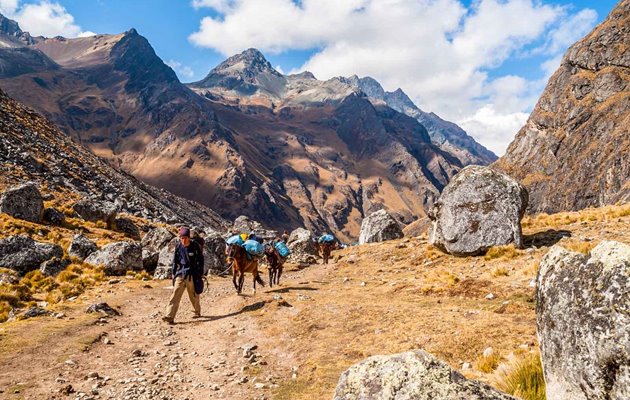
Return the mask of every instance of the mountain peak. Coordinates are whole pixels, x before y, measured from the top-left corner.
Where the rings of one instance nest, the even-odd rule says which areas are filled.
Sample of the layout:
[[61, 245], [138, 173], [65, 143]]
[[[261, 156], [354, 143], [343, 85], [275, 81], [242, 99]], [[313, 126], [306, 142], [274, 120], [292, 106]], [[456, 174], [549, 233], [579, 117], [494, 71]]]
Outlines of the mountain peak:
[[4, 15], [0, 14], [0, 37], [4, 37], [10, 40], [12, 45], [28, 45], [33, 44], [33, 40], [31, 36], [28, 32], [23, 32], [16, 21], [10, 19], [5, 17]]

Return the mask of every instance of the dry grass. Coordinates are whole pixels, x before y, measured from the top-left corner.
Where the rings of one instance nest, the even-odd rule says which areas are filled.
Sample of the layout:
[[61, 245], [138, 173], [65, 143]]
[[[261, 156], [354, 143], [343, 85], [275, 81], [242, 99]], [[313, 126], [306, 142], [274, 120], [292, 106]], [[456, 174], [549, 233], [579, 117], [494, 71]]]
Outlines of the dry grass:
[[500, 258], [503, 259], [513, 259], [518, 257], [523, 253], [518, 250], [512, 245], [508, 245], [506, 246], [499, 246], [493, 247], [485, 254], [484, 259], [487, 260], [491, 260]]
[[561, 246], [570, 251], [578, 252], [584, 254], [589, 254], [592, 249], [598, 244], [593, 241], [588, 242], [578, 241], [566, 241]]
[[491, 274], [493, 277], [508, 276], [509, 276], [509, 272], [507, 268], [504, 266], [499, 266], [493, 269]]
[[485, 373], [490, 373], [496, 370], [499, 365], [501, 359], [500, 355], [493, 351], [489, 356], [482, 355], [478, 358], [474, 364], [475, 368], [479, 371]]
[[508, 363], [501, 366], [497, 371], [495, 382], [497, 388], [507, 393], [525, 400], [546, 400], [544, 375], [540, 355], [538, 352], [532, 354], [528, 354], [514, 359]]

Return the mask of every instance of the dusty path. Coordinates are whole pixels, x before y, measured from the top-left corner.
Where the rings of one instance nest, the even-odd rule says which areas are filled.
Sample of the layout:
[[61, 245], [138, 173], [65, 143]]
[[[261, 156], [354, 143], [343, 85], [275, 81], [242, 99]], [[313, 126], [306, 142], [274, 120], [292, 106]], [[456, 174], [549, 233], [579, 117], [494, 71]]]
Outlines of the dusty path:
[[[50, 399], [54, 398], [111, 399], [268, 399], [272, 390], [283, 380], [291, 380], [293, 373], [293, 356], [285, 351], [281, 338], [265, 336], [255, 320], [257, 316], [272, 312], [281, 326], [299, 312], [299, 307], [283, 307], [282, 293], [299, 294], [300, 289], [328, 272], [332, 266], [312, 266], [303, 270], [288, 270], [280, 287], [265, 287], [253, 297], [249, 275], [244, 296], [236, 296], [230, 280], [223, 278], [212, 278], [202, 299], [202, 319], [191, 320], [192, 310], [187, 298], [183, 299], [177, 318], [177, 324], [171, 327], [161, 321], [161, 314], [170, 294], [170, 281], [123, 281], [102, 286], [89, 292], [65, 308], [65, 318], [42, 317], [10, 324], [0, 330], [0, 399]], [[102, 318], [84, 312], [87, 304], [103, 301], [120, 310], [122, 317]], [[244, 349], [255, 346], [251, 352]]]

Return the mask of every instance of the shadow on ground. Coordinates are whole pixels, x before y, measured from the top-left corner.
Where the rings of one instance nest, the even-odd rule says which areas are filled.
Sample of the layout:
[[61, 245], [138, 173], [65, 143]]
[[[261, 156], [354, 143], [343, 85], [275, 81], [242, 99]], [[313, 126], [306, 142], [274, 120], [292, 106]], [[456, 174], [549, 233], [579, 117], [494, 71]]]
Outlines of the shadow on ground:
[[548, 247], [552, 246], [559, 242], [563, 238], [572, 236], [571, 232], [566, 230], [558, 230], [550, 229], [545, 231], [539, 232], [529, 235], [523, 235], [523, 242], [526, 248], [547, 246]]

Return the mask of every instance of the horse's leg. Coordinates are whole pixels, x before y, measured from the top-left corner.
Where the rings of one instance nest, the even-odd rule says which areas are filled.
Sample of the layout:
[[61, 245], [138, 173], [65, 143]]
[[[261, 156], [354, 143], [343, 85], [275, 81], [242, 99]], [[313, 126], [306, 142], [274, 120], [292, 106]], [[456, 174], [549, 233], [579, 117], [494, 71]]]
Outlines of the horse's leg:
[[239, 278], [238, 293], [239, 294], [243, 293], [242, 292], [243, 285], [245, 277], [245, 273], [241, 271]]
[[276, 284], [279, 285], [280, 283], [280, 278], [283, 270], [283, 266], [281, 265], [280, 265], [277, 270], [276, 275]]
[[233, 282], [234, 286], [238, 293], [237, 276], [237, 271], [236, 266], [233, 266], [232, 270], [233, 278]]
[[275, 273], [275, 269], [274, 269], [270, 267], [269, 269], [269, 273], [270, 287], [273, 287], [273, 278]]

